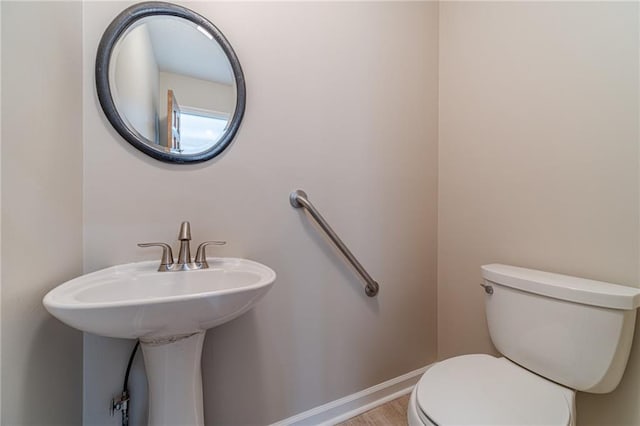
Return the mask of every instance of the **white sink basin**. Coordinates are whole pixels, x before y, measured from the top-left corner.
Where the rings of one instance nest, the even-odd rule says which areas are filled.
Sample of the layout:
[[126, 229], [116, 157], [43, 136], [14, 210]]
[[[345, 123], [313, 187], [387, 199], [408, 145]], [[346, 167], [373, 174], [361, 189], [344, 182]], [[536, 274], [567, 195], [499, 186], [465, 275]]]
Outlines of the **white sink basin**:
[[209, 269], [174, 272], [157, 272], [158, 261], [150, 261], [121, 265], [108, 268], [73, 279], [55, 288], [44, 297], [43, 304], [50, 313], [63, 322], [77, 329], [104, 336], [122, 338], [139, 338], [145, 342], [197, 333], [216, 326], [235, 318], [248, 310], [269, 290], [275, 279], [275, 272], [266, 266], [249, 260], [234, 258], [208, 258]]
[[44, 297], [43, 304], [52, 315], [67, 324], [80, 330], [110, 337], [139, 339], [144, 356], [149, 388], [149, 426], [172, 426], [177, 424], [204, 425], [201, 367], [201, 360], [205, 331], [239, 316], [251, 308], [271, 287], [275, 279], [275, 272], [262, 264], [239, 258], [208, 258], [209, 269], [173, 272], [158, 272], [159, 261], [140, 262], [111, 267], [73, 279], [55, 288]]

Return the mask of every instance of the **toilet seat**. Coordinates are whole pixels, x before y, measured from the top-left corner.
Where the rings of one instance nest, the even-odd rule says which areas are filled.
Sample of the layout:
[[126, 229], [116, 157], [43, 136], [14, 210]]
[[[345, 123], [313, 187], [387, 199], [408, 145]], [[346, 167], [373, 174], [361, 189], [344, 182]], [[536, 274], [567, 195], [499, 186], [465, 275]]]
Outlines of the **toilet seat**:
[[572, 424], [573, 391], [534, 374], [506, 359], [482, 354], [475, 354], [456, 357], [437, 363], [425, 372], [415, 389], [417, 406], [422, 414], [433, 423], [440, 426], [459, 425], [568, 425]]

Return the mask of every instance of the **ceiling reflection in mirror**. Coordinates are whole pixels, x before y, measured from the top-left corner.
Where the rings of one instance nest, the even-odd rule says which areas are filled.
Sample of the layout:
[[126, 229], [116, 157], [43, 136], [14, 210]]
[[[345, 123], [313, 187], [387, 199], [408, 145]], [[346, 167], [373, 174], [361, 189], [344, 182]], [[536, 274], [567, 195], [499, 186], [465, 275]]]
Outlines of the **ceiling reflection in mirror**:
[[[97, 59], [96, 74], [99, 96], [107, 117], [121, 135], [139, 149], [163, 161], [183, 162], [202, 161], [213, 157], [223, 150], [235, 134], [244, 110], [244, 81], [237, 58], [224, 38], [214, 26], [194, 12], [166, 3], [172, 10], [187, 11], [198, 18], [193, 20], [166, 14], [143, 16], [123, 27], [117, 37], [108, 37], [110, 27], [103, 38], [110, 38], [114, 40], [109, 50], [107, 70]], [[109, 96], [100, 93], [100, 77], [107, 77], [106, 84]], [[119, 21], [117, 17], [112, 27]], [[148, 3], [156, 6], [160, 3]]]

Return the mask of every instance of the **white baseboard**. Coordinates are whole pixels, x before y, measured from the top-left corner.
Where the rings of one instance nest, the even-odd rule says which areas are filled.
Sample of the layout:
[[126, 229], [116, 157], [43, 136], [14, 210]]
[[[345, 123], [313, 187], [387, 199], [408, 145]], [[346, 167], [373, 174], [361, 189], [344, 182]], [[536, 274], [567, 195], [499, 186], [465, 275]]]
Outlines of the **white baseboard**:
[[271, 426], [332, 426], [399, 397], [409, 393], [422, 375], [431, 365], [428, 365], [356, 393], [325, 404], [272, 424]]

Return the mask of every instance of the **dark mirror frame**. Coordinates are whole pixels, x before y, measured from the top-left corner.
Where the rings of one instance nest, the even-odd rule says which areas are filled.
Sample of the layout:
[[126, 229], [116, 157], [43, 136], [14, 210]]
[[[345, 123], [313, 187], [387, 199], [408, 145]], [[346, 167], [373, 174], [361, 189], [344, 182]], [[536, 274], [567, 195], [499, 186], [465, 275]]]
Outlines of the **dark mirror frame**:
[[[119, 14], [106, 29], [99, 44], [97, 52], [95, 71], [97, 94], [104, 113], [111, 124], [120, 135], [137, 149], [152, 157], [165, 162], [176, 163], [194, 163], [206, 161], [218, 155], [230, 144], [238, 130], [244, 114], [246, 99], [246, 91], [244, 77], [239, 61], [230, 44], [217, 27], [197, 13], [186, 8], [166, 2], [144, 2], [129, 7]], [[225, 132], [218, 142], [211, 149], [195, 154], [183, 154], [163, 152], [153, 148], [127, 126], [120, 115], [113, 100], [109, 82], [109, 68], [112, 51], [117, 42], [129, 27], [141, 19], [152, 16], [173, 16], [186, 19], [206, 29], [223, 50], [230, 62], [235, 80], [237, 93], [235, 110]]]

